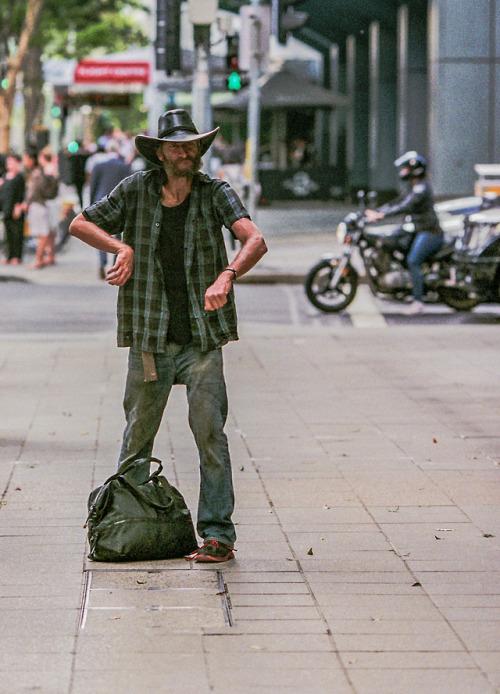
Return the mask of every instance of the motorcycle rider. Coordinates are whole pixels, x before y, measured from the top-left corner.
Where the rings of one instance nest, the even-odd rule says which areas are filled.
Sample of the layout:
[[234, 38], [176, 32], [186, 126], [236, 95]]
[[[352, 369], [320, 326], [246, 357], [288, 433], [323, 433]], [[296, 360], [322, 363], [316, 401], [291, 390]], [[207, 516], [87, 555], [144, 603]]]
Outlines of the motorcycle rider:
[[432, 192], [426, 177], [427, 167], [426, 159], [415, 151], [408, 151], [393, 162], [398, 169], [399, 179], [410, 184], [410, 189], [408, 193], [382, 206], [376, 210], [367, 209], [364, 214], [369, 222], [373, 222], [392, 216], [403, 214], [409, 214], [417, 232], [407, 257], [407, 264], [411, 275], [413, 300], [406, 313], [413, 314], [424, 312], [423, 298], [424, 282], [421, 264], [429, 257], [440, 250], [443, 244], [443, 233], [434, 209], [434, 201]]

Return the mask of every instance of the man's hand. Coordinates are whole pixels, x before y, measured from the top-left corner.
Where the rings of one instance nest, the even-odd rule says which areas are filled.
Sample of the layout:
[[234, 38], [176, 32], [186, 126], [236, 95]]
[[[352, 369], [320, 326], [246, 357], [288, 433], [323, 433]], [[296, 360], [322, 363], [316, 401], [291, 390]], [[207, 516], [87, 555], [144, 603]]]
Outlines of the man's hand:
[[222, 307], [227, 303], [227, 296], [232, 286], [232, 273], [227, 271], [221, 273], [215, 282], [207, 290], [205, 294], [205, 305], [204, 307], [205, 311], [213, 311]]
[[364, 210], [364, 214], [368, 222], [371, 223], [375, 222], [384, 218], [384, 214], [376, 210], [368, 209]]
[[118, 251], [115, 263], [106, 274], [106, 280], [110, 285], [119, 286], [123, 286], [131, 276], [134, 265], [134, 250], [129, 246], [125, 246]]

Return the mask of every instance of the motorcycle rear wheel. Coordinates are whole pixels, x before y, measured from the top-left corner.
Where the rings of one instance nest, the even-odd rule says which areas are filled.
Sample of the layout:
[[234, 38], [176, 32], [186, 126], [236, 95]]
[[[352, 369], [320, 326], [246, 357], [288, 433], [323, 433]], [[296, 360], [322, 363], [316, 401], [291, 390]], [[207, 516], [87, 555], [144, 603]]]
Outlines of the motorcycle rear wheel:
[[358, 275], [356, 271], [349, 263], [345, 268], [336, 286], [330, 288], [330, 283], [335, 271], [340, 261], [341, 260], [337, 259], [331, 261], [326, 259], [319, 262], [310, 269], [305, 281], [305, 289], [307, 297], [314, 306], [323, 312], [330, 313], [338, 312], [346, 308], [353, 300], [356, 294], [358, 283]]
[[469, 311], [480, 303], [480, 299], [473, 298], [463, 289], [456, 287], [445, 287], [439, 287], [439, 296], [444, 303], [450, 307], [458, 311]]

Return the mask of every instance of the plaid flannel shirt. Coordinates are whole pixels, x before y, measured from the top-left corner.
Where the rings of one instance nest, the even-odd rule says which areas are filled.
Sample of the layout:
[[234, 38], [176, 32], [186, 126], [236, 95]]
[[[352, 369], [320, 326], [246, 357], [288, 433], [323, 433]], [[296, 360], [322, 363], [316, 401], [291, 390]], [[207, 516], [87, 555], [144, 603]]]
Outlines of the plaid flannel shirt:
[[[122, 240], [133, 248], [135, 255], [134, 270], [126, 284], [118, 289], [118, 346], [125, 347], [132, 346], [142, 351], [157, 353], [165, 351], [169, 312], [160, 261], [156, 251], [160, 233], [162, 212], [161, 195], [163, 172], [159, 169], [136, 172], [122, 181], [108, 196], [86, 208], [83, 212], [86, 219], [112, 235], [122, 234]], [[204, 296], [207, 289], [224, 269], [228, 262], [222, 227], [230, 229], [237, 220], [249, 216], [237, 195], [226, 182], [200, 174], [194, 176], [185, 231], [184, 260], [189, 300], [189, 312], [193, 342], [205, 352], [238, 339], [236, 313], [233, 290], [229, 295], [225, 306], [216, 311], [204, 312]]]

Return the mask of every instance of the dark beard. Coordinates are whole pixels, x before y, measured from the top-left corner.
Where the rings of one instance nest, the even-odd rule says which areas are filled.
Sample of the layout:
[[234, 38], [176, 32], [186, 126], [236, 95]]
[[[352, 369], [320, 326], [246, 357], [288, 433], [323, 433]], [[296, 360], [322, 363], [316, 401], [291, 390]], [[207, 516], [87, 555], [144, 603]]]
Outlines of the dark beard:
[[201, 159], [201, 155], [197, 154], [193, 159], [190, 168], [185, 169], [181, 169], [175, 164], [169, 161], [163, 161], [163, 167], [165, 172], [167, 176], [191, 178], [200, 171], [202, 163]]

